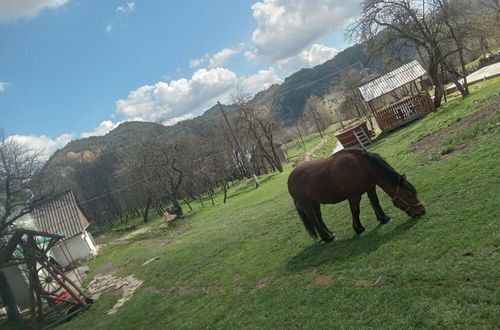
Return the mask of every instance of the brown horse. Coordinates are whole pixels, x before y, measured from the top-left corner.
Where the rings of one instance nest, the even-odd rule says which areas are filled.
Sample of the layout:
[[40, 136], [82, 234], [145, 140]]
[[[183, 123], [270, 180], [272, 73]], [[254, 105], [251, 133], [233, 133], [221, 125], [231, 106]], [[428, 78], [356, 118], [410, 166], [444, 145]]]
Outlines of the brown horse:
[[336, 238], [325, 224], [322, 218], [320, 204], [334, 204], [348, 199], [353, 219], [353, 228], [357, 234], [361, 234], [365, 229], [359, 221], [359, 207], [362, 194], [367, 193], [378, 220], [382, 224], [387, 223], [390, 219], [381, 208], [376, 192], [376, 186], [380, 187], [391, 197], [394, 205], [405, 212], [410, 216], [417, 217], [425, 214], [425, 207], [417, 198], [417, 193], [415, 189], [406, 179], [405, 175], [400, 175], [384, 160], [379, 155], [358, 149], [344, 149], [329, 157], [304, 163], [298, 166], [293, 170], [288, 179], [288, 190], [294, 200], [296, 208], [308, 232], [314, 237], [319, 237], [325, 242], [330, 242]]

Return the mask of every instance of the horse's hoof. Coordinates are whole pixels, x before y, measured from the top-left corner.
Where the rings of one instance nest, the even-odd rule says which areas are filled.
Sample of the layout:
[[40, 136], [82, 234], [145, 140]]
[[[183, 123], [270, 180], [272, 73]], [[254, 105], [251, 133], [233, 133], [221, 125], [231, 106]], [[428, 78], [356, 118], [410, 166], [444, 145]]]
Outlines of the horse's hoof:
[[361, 227], [353, 229], [355, 230], [355, 231], [358, 235], [365, 231], [365, 228], [361, 226]]
[[333, 242], [331, 241], [335, 240], [335, 236], [333, 235], [329, 236], [331, 237], [325, 238], [324, 237], [323, 241], [325, 244], [328, 243]]
[[390, 222], [391, 218], [388, 216], [386, 216], [378, 221], [382, 224], [388, 224], [386, 223]]

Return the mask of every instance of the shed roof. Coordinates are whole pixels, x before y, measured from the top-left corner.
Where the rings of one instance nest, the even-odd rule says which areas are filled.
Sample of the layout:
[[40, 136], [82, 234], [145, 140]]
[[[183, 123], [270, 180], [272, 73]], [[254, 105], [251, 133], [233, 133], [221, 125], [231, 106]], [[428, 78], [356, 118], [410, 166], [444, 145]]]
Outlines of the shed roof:
[[415, 60], [396, 69], [378, 77], [360, 86], [359, 89], [365, 101], [370, 101], [394, 90], [404, 85], [425, 75], [426, 73], [425, 69]]
[[68, 239], [83, 232], [88, 225], [88, 221], [84, 217], [78, 206], [74, 195], [72, 191], [68, 190], [56, 196], [35, 209], [32, 211], [38, 228], [43, 231], [54, 234], [63, 235]]

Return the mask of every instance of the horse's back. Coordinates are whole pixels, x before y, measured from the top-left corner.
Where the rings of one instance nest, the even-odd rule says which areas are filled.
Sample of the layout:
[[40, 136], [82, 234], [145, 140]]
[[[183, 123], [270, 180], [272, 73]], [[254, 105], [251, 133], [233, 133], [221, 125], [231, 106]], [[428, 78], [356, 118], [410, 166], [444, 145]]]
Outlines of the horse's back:
[[365, 189], [368, 178], [365, 164], [361, 153], [355, 150], [346, 150], [335, 154], [329, 157], [304, 163], [296, 167], [289, 176], [288, 183], [289, 192], [296, 202], [299, 200], [312, 200], [319, 203], [336, 203], [346, 199], [348, 194]]

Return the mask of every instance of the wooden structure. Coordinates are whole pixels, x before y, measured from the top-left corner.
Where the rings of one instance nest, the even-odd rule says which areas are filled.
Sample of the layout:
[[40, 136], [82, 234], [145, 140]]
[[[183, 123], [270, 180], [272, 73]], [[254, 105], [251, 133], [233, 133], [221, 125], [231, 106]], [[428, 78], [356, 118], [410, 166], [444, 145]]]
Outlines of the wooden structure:
[[[420, 64], [415, 60], [388, 73], [373, 79], [358, 87], [363, 98], [368, 104], [379, 126], [382, 131], [389, 131], [428, 114], [436, 109], [427, 90], [426, 77], [426, 72]], [[387, 105], [389, 98], [397, 98], [397, 101]]]
[[367, 127], [367, 121], [362, 121], [364, 122], [359, 122], [349, 126], [339, 133], [335, 134], [335, 136], [344, 148], [360, 147], [364, 147], [371, 143], [372, 131], [369, 131]]
[[[38, 329], [41, 321], [46, 321], [49, 327], [69, 318], [81, 309], [89, 306], [92, 302], [85, 294], [73, 281], [69, 279], [58, 265], [51, 262], [46, 253], [63, 237], [45, 232], [23, 229], [17, 229], [6, 243], [0, 248], [0, 268], [20, 265], [27, 271], [29, 284], [30, 315], [33, 329]], [[43, 244], [39, 244], [40, 238], [44, 238]], [[15, 253], [17, 249], [20, 253]]]

